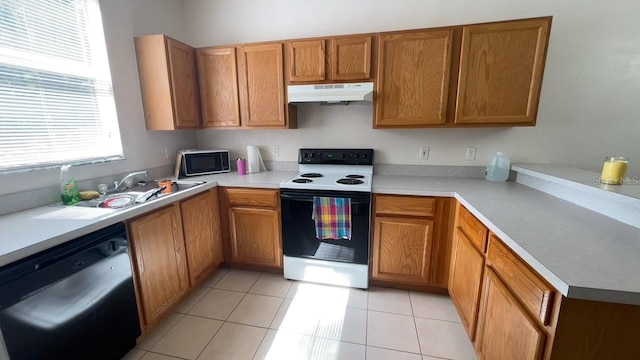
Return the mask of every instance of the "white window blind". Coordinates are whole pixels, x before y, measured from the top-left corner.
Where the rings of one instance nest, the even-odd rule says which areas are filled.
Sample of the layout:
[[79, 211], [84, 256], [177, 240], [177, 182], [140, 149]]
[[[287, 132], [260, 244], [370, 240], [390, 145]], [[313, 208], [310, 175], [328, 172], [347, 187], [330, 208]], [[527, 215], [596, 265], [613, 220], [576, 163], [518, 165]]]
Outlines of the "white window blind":
[[46, 167], [58, 164], [92, 162], [123, 157], [99, 6], [97, 0], [0, 0], [0, 171]]

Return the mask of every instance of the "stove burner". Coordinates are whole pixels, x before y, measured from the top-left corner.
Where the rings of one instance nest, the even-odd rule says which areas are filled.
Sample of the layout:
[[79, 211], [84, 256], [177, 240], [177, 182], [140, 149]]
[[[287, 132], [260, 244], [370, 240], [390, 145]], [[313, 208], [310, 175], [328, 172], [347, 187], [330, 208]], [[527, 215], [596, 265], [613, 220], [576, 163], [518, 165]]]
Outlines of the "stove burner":
[[354, 179], [360, 179], [365, 177], [363, 175], [359, 175], [353, 174], [352, 175], [348, 175], [344, 176], [347, 178]]
[[301, 178], [299, 179], [293, 179], [292, 182], [297, 183], [310, 183], [314, 180]]
[[299, 176], [306, 178], [316, 178], [323, 177], [323, 175], [319, 173], [304, 173], [306, 174], [302, 174]]
[[362, 180], [350, 178], [345, 178], [335, 181], [340, 184], [353, 185], [363, 184], [364, 183]]

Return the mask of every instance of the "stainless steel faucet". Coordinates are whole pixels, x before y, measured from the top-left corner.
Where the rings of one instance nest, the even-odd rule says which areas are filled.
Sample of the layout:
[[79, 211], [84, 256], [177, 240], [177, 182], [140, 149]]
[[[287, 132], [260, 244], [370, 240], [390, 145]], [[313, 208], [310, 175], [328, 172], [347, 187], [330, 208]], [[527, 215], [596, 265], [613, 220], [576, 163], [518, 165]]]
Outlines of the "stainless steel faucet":
[[120, 182], [116, 181], [114, 183], [114, 188], [108, 191], [108, 193], [109, 193], [121, 190], [127, 179], [140, 175], [148, 176], [148, 172], [146, 171], [141, 171], [137, 172], [131, 173], [125, 176]]

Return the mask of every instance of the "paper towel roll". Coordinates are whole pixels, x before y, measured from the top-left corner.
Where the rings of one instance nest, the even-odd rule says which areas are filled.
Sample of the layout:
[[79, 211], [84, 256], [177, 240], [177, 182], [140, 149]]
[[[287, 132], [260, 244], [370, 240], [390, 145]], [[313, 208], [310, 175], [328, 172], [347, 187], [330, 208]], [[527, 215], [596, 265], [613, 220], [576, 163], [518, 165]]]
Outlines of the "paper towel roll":
[[262, 170], [267, 171], [265, 166], [258, 146], [250, 145], [247, 148], [247, 173], [256, 173], [262, 171]]

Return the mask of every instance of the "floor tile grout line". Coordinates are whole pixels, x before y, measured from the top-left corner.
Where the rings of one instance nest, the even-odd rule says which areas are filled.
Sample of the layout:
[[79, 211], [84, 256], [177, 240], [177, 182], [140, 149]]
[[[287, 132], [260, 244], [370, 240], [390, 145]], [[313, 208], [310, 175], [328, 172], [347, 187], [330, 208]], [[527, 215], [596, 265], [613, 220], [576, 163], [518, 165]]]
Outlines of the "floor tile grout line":
[[156, 351], [146, 351], [146, 352], [143, 356], [143, 357], [148, 353], [156, 354], [165, 356], [169, 356], [177, 359], [184, 360], [190, 360], [187, 358], [181, 357], [164, 353], [163, 353]]
[[[226, 320], [222, 320], [223, 322], [221, 326], [217, 329], [211, 338], [199, 353], [196, 358], [197, 360], [211, 343], [220, 330], [221, 330], [227, 321]], [[244, 293], [244, 295], [242, 298], [234, 308], [229, 314], [227, 317], [227, 320], [231, 315], [237, 308], [248, 293]], [[223, 277], [217, 282], [219, 282], [225, 277], [226, 277], [229, 272], [228, 270]], [[259, 277], [258, 278], [260, 277], [262, 273], [261, 273]]]
[[[374, 345], [366, 345], [367, 347], [371, 347], [381, 349], [388, 350], [392, 351], [405, 353], [409, 354], [418, 355], [422, 358], [423, 354], [404, 350], [400, 350], [392, 348], [390, 348]], [[429, 356], [431, 355], [426, 355]]]
[[412, 318], [414, 325], [415, 332], [417, 341], [419, 346], [419, 350], [422, 355], [424, 352], [422, 348], [422, 344], [421, 344], [419, 335], [418, 334], [417, 324], [414, 310], [413, 309], [413, 304], [411, 296], [411, 292], [408, 292], [409, 301], [412, 314]]
[[[153, 343], [150, 347], [150, 349], [151, 349], [163, 338], [176, 326], [178, 322], [179, 322], [183, 319], [186, 314], [183, 314], [171, 312], [174, 314], [178, 314], [180, 317], [176, 322], [167, 329], [167, 331], [162, 334], [163, 335], [158, 338], [158, 340]], [[166, 321], [168, 314], [163, 320], [162, 318], [162, 322]], [[151, 350], [141, 349], [148, 352], [151, 351]], [[157, 326], [161, 325], [158, 322]], [[136, 346], [138, 345], [137, 343]]]

